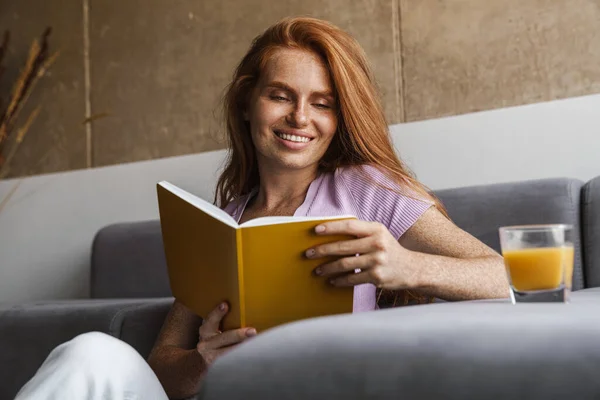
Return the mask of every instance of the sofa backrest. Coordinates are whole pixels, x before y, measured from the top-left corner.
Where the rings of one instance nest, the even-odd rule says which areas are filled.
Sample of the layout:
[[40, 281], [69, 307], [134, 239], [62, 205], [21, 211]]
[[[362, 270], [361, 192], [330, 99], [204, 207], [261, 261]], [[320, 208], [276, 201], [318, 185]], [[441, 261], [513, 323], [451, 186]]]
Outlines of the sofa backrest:
[[128, 223], [112, 224], [101, 229], [95, 236], [92, 247], [90, 294], [92, 298], [136, 298], [167, 297], [171, 295], [159, 220]]
[[[498, 228], [502, 226], [525, 224], [563, 223], [575, 225], [575, 262], [573, 278], [574, 291], [585, 287], [580, 236], [580, 195], [583, 184], [580, 180], [563, 178], [475, 186], [437, 191], [437, 195], [446, 207], [451, 218], [457, 225], [494, 249], [500, 251]], [[120, 298], [171, 297], [159, 220], [150, 221], [109, 225], [99, 231], [94, 240], [92, 252], [91, 291], [92, 298]], [[600, 181], [587, 189], [595, 194], [600, 203]], [[594, 234], [600, 237], [600, 210], [597, 210]], [[600, 284], [600, 274], [590, 275]], [[595, 254], [595, 259], [600, 264], [600, 254]], [[595, 269], [600, 272], [600, 265]]]
[[584, 185], [582, 192], [582, 197], [581, 201], [582, 207], [582, 232], [583, 238], [582, 242], [583, 258], [585, 267], [586, 283], [588, 287], [600, 287], [600, 177], [596, 177]]
[[439, 191], [435, 193], [447, 208], [450, 217], [457, 225], [500, 253], [500, 246], [498, 228], [502, 226], [529, 224], [573, 224], [575, 233], [575, 258], [573, 278], [573, 290], [585, 288], [582, 258], [580, 227], [580, 195], [583, 184], [580, 180], [564, 178], [559, 178], [474, 186]]

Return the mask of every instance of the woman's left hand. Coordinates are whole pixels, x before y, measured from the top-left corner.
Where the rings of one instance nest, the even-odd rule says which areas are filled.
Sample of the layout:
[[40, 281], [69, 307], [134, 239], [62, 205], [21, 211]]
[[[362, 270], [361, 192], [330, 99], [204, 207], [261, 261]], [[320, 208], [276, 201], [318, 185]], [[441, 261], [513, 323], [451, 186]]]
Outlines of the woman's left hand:
[[[306, 256], [311, 259], [333, 256], [339, 256], [337, 260], [321, 265], [314, 270], [315, 275], [330, 278], [330, 282], [336, 286], [351, 286], [367, 283], [371, 283], [379, 288], [390, 289], [402, 289], [414, 287], [416, 271], [412, 256], [412, 252], [402, 247], [385, 226], [380, 223], [357, 220], [342, 220], [323, 223], [315, 228], [315, 232], [320, 236], [335, 235], [349, 235], [357, 237], [353, 239], [334, 242], [317, 246], [306, 251]], [[354, 273], [357, 268], [360, 272]]]

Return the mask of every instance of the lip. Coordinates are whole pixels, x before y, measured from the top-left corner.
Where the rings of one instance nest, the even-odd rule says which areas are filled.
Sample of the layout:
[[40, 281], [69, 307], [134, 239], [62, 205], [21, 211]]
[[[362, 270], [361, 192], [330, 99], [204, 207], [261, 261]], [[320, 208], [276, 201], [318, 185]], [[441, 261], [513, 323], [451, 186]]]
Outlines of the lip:
[[[275, 137], [280, 144], [289, 150], [302, 150], [311, 145], [313, 137], [294, 130], [284, 129], [275, 129], [272, 130]], [[276, 131], [286, 134], [299, 136], [304, 137], [311, 139], [307, 142], [294, 142], [286, 140], [280, 137], [276, 133]]]
[[273, 129], [273, 133], [274, 132], [278, 131], [285, 134], [298, 136], [311, 139], [311, 141], [315, 137], [308, 134], [298, 130], [290, 129]]

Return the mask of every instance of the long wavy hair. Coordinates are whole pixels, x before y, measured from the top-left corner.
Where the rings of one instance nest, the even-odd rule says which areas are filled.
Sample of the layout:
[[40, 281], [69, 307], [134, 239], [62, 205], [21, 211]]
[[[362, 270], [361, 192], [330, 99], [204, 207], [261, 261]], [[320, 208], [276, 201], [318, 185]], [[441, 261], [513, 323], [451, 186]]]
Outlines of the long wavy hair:
[[[321, 58], [329, 72], [337, 104], [338, 116], [338, 127], [331, 144], [319, 165], [321, 172], [333, 172], [337, 167], [369, 164], [377, 167], [399, 185], [403, 192], [411, 196], [431, 201], [447, 217], [446, 211], [440, 201], [421, 183], [398, 157], [393, 147], [373, 73], [363, 49], [352, 36], [329, 22], [309, 17], [287, 17], [271, 26], [253, 40], [249, 50], [236, 68], [223, 100], [226, 125], [228, 152], [225, 167], [218, 180], [215, 195], [215, 203], [222, 207], [248, 193], [259, 184], [259, 175], [254, 146], [251, 139], [249, 124], [244, 118], [243, 111], [247, 108], [250, 96], [270, 56], [278, 49], [299, 49], [313, 52]], [[399, 301], [406, 304], [413, 300], [420, 302], [427, 301], [421, 296], [415, 296], [406, 291], [392, 292], [393, 306]], [[390, 293], [380, 291], [378, 295], [388, 298]]]

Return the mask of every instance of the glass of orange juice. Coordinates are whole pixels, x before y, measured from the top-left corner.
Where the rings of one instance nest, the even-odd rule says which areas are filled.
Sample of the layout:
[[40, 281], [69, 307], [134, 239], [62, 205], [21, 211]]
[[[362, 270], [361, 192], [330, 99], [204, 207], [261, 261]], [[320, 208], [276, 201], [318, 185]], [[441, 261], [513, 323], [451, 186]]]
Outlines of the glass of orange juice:
[[567, 302], [572, 284], [574, 258], [573, 235], [573, 226], [564, 224], [552, 224], [550, 225], [528, 225], [501, 227], [499, 231], [502, 252], [510, 285], [510, 292], [512, 303], [527, 302]]

